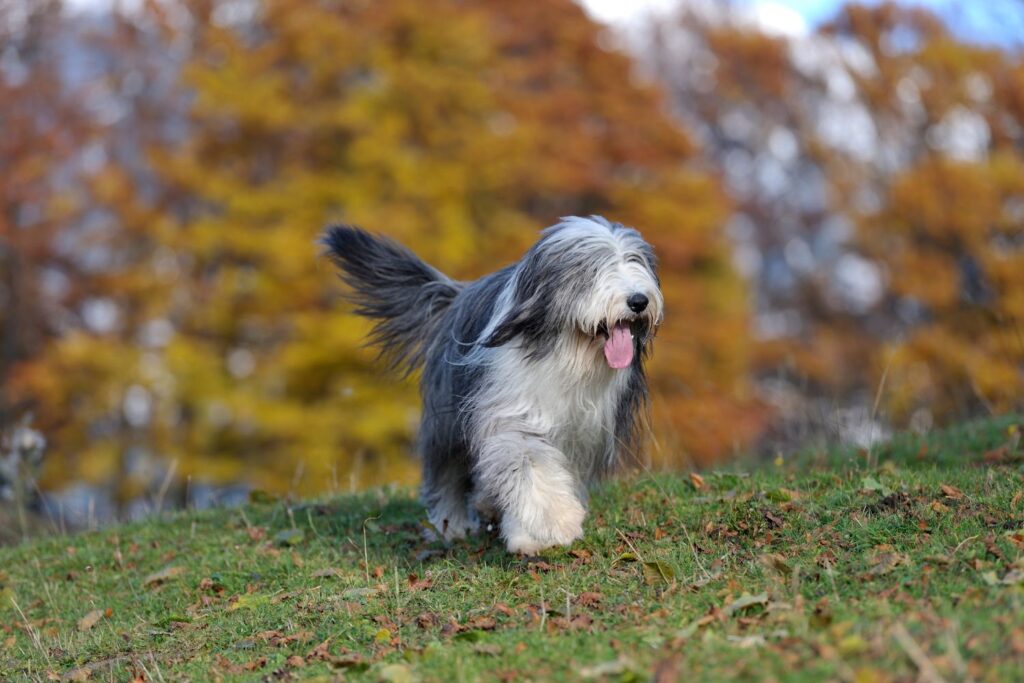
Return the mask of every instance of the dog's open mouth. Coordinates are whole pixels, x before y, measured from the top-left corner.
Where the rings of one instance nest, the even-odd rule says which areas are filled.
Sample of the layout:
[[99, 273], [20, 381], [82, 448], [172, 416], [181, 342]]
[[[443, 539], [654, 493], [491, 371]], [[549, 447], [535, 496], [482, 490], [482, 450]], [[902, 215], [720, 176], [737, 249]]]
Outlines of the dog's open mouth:
[[633, 360], [635, 351], [634, 344], [634, 335], [629, 321], [623, 320], [618, 322], [609, 329], [607, 325], [602, 323], [599, 328], [599, 334], [606, 336], [606, 340], [603, 349], [608, 366], [614, 369], [623, 369], [629, 367]]

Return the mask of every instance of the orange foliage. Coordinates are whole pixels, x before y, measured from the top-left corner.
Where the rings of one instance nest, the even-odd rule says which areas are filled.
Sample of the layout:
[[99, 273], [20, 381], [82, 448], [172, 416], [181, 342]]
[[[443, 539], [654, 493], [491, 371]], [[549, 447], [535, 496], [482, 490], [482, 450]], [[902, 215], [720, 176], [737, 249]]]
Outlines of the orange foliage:
[[[569, 0], [511, 3], [495, 0], [308, 3], [296, 0], [269, 0], [255, 16], [228, 27], [210, 20], [217, 3], [188, 3], [192, 22], [161, 24], [172, 42], [185, 24], [192, 49], [182, 77], [194, 96], [185, 137], [173, 145], [150, 143], [149, 158], [161, 184], [160, 200], [147, 205], [134, 199], [123, 172], [111, 168], [101, 189], [129, 234], [147, 242], [109, 282], [109, 293], [133, 311], [117, 334], [68, 335], [22, 369], [17, 389], [33, 395], [56, 444], [50, 483], [79, 475], [102, 481], [128, 447], [142, 447], [177, 464], [180, 475], [223, 480], [243, 479], [262, 488], [312, 490], [416, 477], [411, 452], [418, 407], [414, 382], [388, 378], [364, 344], [366, 325], [347, 312], [331, 269], [320, 260], [315, 240], [326, 222], [346, 220], [395, 237], [453, 276], [478, 276], [518, 258], [541, 228], [568, 214], [602, 213], [640, 228], [660, 252], [668, 310], [652, 370], [660, 448], [653, 459], [665, 464], [717, 457], [749, 440], [761, 419], [746, 389], [748, 342], [745, 294], [720, 233], [727, 202], [712, 178], [685, 165], [696, 149], [666, 113], [659, 91], [636, 80], [626, 57], [602, 46], [598, 28]], [[148, 405], [145, 420], [119, 419], [134, 398]], [[139, 345], [131, 341], [154, 325], [167, 332]], [[85, 403], [99, 389], [104, 400]]]

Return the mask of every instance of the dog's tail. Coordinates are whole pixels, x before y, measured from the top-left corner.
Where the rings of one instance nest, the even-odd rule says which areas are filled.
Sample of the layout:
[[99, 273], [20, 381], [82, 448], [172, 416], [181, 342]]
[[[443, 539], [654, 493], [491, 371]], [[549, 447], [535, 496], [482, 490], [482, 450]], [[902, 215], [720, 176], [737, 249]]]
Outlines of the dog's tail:
[[329, 226], [322, 239], [327, 254], [339, 269], [341, 278], [351, 288], [347, 298], [356, 306], [355, 313], [375, 321], [370, 339], [393, 368], [409, 373], [422, 365], [429, 347], [437, 332], [438, 324], [444, 312], [463, 287], [424, 262], [408, 249], [391, 240], [348, 225]]

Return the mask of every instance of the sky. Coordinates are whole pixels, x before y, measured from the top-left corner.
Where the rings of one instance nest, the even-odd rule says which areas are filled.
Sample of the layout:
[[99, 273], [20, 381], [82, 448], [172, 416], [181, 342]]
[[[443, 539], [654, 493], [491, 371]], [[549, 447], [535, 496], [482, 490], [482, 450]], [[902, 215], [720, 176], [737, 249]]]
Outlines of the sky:
[[[927, 7], [939, 14], [960, 37], [981, 43], [1005, 46], [1020, 46], [1024, 33], [1024, 0], [899, 0], [901, 4]], [[773, 32], [794, 35], [806, 33], [832, 17], [843, 4], [843, 0], [733, 0], [738, 7], [747, 7], [758, 23]], [[625, 25], [636, 18], [650, 12], [661, 13], [671, 10], [681, 0], [580, 0], [591, 16], [606, 23]], [[881, 0], [858, 0], [867, 4], [879, 4]]]
[[[1024, 0], [896, 0], [902, 4], [925, 6], [939, 13], [961, 38], [981, 43], [1009, 47], [1020, 47], [1024, 40]], [[731, 0], [739, 7], [747, 7], [756, 21], [769, 31], [790, 35], [804, 34], [831, 17], [844, 4], [844, 0]], [[680, 2], [698, 2], [702, 0], [578, 0], [594, 18], [613, 25], [628, 26], [630, 22], [650, 12], [665, 13]], [[77, 10], [102, 10], [111, 7], [118, 0], [66, 0], [67, 4]], [[138, 4], [141, 0], [120, 0], [122, 5]], [[878, 4], [883, 0], [858, 0], [870, 4]], [[703, 0], [717, 2], [722, 0]]]

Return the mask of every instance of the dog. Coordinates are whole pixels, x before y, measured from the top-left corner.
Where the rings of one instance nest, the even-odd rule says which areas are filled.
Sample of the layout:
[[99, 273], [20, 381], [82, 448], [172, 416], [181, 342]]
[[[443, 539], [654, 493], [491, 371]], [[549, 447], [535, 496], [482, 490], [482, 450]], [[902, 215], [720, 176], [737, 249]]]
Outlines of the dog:
[[394, 369], [409, 373], [421, 368], [422, 418], [417, 442], [423, 468], [421, 496], [433, 529], [448, 541], [478, 532], [486, 523], [499, 524], [501, 537], [511, 553], [534, 554], [547, 547], [569, 545], [582, 536], [590, 485], [608, 475], [628, 454], [636, 454], [645, 431], [648, 395], [644, 365], [665, 309], [653, 249], [636, 230], [598, 216], [566, 218], [542, 231], [539, 239], [518, 262], [469, 283], [452, 280], [394, 241], [345, 225], [330, 226], [322, 239], [328, 256], [338, 268], [356, 313], [374, 321], [370, 340]]

